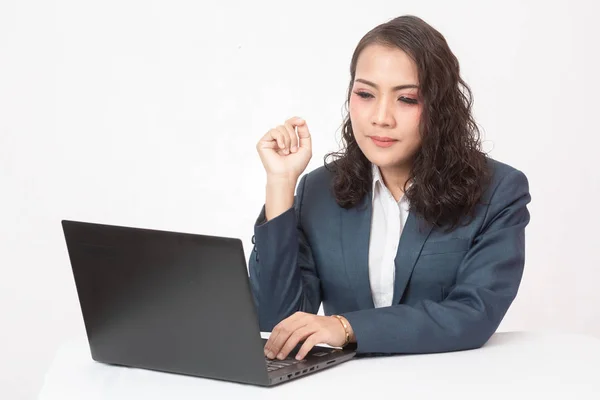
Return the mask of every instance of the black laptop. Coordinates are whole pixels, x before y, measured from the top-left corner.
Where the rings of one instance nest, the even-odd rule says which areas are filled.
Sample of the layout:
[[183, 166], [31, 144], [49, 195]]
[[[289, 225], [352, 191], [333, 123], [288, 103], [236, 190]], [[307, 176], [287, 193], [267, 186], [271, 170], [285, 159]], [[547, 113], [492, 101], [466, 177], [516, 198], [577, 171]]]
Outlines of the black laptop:
[[92, 358], [98, 362], [267, 386], [273, 385], [334, 366], [355, 356], [352, 350], [317, 346], [300, 362], [293, 357], [299, 349], [299, 344], [286, 360], [266, 359], [263, 349], [266, 339], [261, 338], [256, 309], [252, 296], [242, 242], [238, 239], [63, 220], [62, 224]]

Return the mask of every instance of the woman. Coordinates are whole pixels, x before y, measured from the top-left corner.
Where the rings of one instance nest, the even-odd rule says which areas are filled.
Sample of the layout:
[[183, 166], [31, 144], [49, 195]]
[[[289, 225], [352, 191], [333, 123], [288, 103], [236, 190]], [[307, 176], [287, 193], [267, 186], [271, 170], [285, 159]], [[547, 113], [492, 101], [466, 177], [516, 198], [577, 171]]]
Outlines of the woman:
[[[302, 341], [296, 359], [302, 359], [317, 342], [342, 347], [354, 342], [357, 353], [423, 353], [453, 351], [482, 347], [494, 333], [516, 295], [524, 269], [524, 231], [530, 217], [526, 206], [530, 201], [527, 177], [519, 170], [487, 157], [480, 149], [479, 132], [471, 114], [471, 91], [459, 75], [459, 64], [442, 35], [424, 21], [414, 16], [402, 16], [374, 28], [361, 39], [352, 58], [348, 97], [349, 113], [343, 125], [343, 150], [329, 155], [336, 159], [301, 177], [294, 197], [297, 182], [311, 158], [311, 137], [306, 121], [296, 117], [267, 132], [256, 146], [267, 174], [266, 201], [255, 225], [254, 250], [249, 261], [251, 285], [262, 331], [273, 331], [265, 347], [266, 357], [283, 359]], [[322, 301], [325, 316], [316, 315]]]

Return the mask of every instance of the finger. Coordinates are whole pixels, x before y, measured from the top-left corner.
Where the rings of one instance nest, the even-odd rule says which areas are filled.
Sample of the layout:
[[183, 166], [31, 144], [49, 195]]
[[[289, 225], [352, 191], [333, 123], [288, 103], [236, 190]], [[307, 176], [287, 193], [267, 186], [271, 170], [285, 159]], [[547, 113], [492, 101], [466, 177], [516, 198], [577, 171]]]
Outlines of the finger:
[[319, 330], [311, 335], [306, 339], [301, 347], [298, 352], [295, 358], [298, 360], [302, 360], [314, 346], [322, 341], [322, 339], [320, 339], [321, 333]]
[[257, 149], [273, 149], [278, 150], [279, 146], [277, 140], [272, 137], [271, 133], [269, 133], [263, 137], [257, 144]]
[[313, 326], [306, 325], [294, 331], [293, 333], [284, 344], [283, 346], [277, 355], [277, 358], [281, 360], [285, 359], [289, 354], [296, 346], [300, 342], [304, 340], [311, 335], [316, 332], [316, 328]]
[[295, 117], [290, 118], [285, 122], [291, 124], [293, 127], [301, 125], [305, 123], [305, 120], [299, 117], [295, 116]]
[[283, 150], [284, 154], [289, 154], [291, 140], [290, 135], [287, 130], [283, 125], [279, 125], [276, 129], [280, 132], [281, 132], [284, 142], [285, 146]]
[[270, 337], [265, 346], [265, 355], [270, 358], [274, 358], [278, 354], [285, 343], [292, 334], [298, 329], [305, 325], [306, 325], [305, 319], [296, 313], [276, 325]]
[[312, 144], [311, 135], [307, 124], [305, 120], [300, 120], [296, 126], [297, 126], [297, 131], [299, 139], [299, 146], [311, 149]]
[[279, 130], [275, 129], [271, 129], [261, 138], [260, 145], [261, 148], [277, 148], [281, 149], [285, 148], [285, 144], [284, 139], [282, 134]]
[[283, 346], [294, 332], [292, 325], [288, 322], [282, 323], [274, 328], [273, 332], [276, 332], [275, 336], [274, 336], [272, 341], [268, 340], [272, 343], [267, 343], [266, 354], [267, 358], [274, 358], [278, 355], [280, 351]]
[[305, 120], [299, 117], [292, 117], [285, 122], [288, 123], [293, 127], [297, 127], [297, 133], [299, 137], [299, 141], [298, 146], [303, 147], [311, 148], [311, 136], [307, 125]]
[[306, 324], [305, 320], [306, 313], [296, 312], [296, 313], [282, 321], [274, 327], [270, 336], [265, 346], [265, 355], [270, 358], [274, 358], [279, 352], [291, 334], [297, 329], [305, 325]]
[[292, 117], [287, 120], [286, 119], [286, 123], [288, 122], [295, 126], [299, 124], [300, 123], [304, 122], [304, 119], [301, 118], [297, 116], [293, 116], [295, 117]]
[[270, 358], [274, 358], [277, 354], [274, 350], [274, 343], [276, 343], [277, 338], [282, 332], [282, 326], [286, 325], [288, 319], [285, 319], [282, 321], [273, 328], [271, 334], [264, 347], [264, 353], [266, 357]]
[[290, 144], [290, 151], [294, 154], [297, 150], [298, 143], [298, 139], [294, 124], [292, 123], [289, 120], [285, 122], [284, 126], [289, 134], [291, 139]]
[[279, 150], [284, 150], [286, 146], [285, 141], [285, 135], [282, 131], [277, 128], [275, 128], [271, 130], [273, 136], [276, 138]]
[[257, 144], [257, 148], [264, 149], [275, 149], [276, 151], [279, 150], [278, 142], [273, 140], [268, 142], [264, 141], [260, 141], [258, 145]]
[[306, 313], [301, 312], [297, 312], [281, 321], [273, 328], [268, 340], [267, 341], [264, 346], [265, 354], [266, 356], [268, 351], [272, 346], [280, 332], [283, 325], [290, 323], [301, 317]]

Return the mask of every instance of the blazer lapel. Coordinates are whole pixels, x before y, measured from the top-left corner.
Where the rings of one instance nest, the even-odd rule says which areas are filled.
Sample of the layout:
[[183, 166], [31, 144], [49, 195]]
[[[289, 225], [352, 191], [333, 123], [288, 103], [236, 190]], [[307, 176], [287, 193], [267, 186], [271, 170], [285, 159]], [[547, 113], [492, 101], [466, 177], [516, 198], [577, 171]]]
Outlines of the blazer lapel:
[[357, 299], [359, 309], [365, 309], [374, 308], [370, 285], [369, 276], [368, 253], [371, 227], [372, 205], [371, 194], [369, 191], [364, 197], [360, 205], [349, 209], [342, 209], [341, 215], [342, 246], [344, 257], [344, 263], [346, 267], [346, 272], [356, 299]]
[[421, 250], [433, 227], [431, 224], [426, 224], [423, 219], [410, 212], [402, 232], [395, 260], [395, 273], [394, 292], [392, 306], [399, 303], [405, 290]]

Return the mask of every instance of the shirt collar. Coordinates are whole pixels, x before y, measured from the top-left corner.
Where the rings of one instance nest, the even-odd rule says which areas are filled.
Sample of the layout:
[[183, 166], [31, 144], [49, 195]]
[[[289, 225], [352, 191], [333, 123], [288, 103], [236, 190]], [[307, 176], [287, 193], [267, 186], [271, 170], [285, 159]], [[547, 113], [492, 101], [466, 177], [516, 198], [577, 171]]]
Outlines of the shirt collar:
[[[371, 163], [372, 175], [373, 180], [372, 181], [372, 201], [375, 197], [377, 185], [378, 183], [380, 191], [385, 185], [380, 172], [379, 168], [375, 164]], [[403, 202], [408, 202], [408, 200], [405, 195], [403, 195], [400, 201]], [[412, 182], [409, 182], [407, 188], [410, 188], [412, 186]]]
[[375, 196], [375, 191], [377, 187], [377, 183], [378, 183], [383, 186], [383, 181], [380, 172], [379, 168], [374, 164], [372, 162], [371, 166], [372, 170], [372, 175], [373, 179], [372, 184], [372, 200]]

